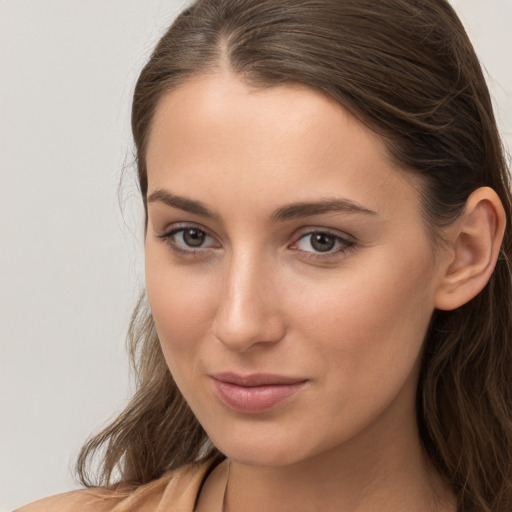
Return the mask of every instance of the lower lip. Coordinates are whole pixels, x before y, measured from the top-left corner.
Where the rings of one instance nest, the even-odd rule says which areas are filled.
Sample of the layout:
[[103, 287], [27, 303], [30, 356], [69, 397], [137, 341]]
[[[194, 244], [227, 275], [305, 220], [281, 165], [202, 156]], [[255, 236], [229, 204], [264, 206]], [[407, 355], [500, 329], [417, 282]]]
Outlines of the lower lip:
[[220, 400], [228, 407], [238, 412], [249, 413], [259, 413], [271, 409], [293, 395], [305, 385], [306, 381], [290, 384], [278, 384], [255, 386], [242, 386], [214, 379], [212, 379], [215, 391]]

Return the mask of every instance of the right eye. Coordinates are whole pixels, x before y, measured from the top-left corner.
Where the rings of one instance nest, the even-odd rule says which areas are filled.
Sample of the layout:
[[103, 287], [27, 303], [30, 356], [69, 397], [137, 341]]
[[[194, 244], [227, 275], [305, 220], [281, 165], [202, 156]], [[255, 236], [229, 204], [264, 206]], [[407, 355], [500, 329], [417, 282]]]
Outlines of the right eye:
[[207, 234], [205, 231], [194, 226], [176, 228], [162, 235], [158, 235], [158, 238], [163, 239], [175, 252], [189, 254], [193, 254], [201, 250], [220, 247], [214, 238]]
[[205, 232], [195, 228], [186, 228], [174, 232], [173, 234], [175, 242], [186, 246], [194, 248], [201, 247], [210, 237]]

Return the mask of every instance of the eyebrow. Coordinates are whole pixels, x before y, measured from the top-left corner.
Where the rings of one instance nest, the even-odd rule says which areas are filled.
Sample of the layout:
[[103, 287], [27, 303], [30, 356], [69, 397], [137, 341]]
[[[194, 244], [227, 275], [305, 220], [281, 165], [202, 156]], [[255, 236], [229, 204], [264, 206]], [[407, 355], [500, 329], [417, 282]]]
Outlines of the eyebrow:
[[147, 201], [148, 203], [155, 202], [162, 202], [168, 206], [201, 216], [214, 219], [220, 218], [215, 214], [202, 202], [190, 199], [180, 196], [172, 194], [162, 189], [157, 189], [148, 197]]
[[368, 209], [357, 203], [347, 199], [339, 198], [341, 199], [327, 199], [316, 202], [306, 202], [293, 204], [279, 208], [271, 216], [271, 220], [276, 221], [283, 221], [306, 217], [328, 213], [338, 212], [353, 213], [360, 213], [368, 215], [379, 215], [374, 211]]
[[[370, 210], [355, 202], [344, 198], [326, 199], [315, 202], [305, 202], [288, 205], [279, 208], [272, 213], [270, 217], [271, 221], [278, 222], [335, 212], [356, 213], [368, 215], [379, 215], [374, 211]], [[214, 213], [202, 202], [176, 195], [162, 189], [157, 189], [148, 197], [147, 202], [161, 202], [171, 207], [204, 217], [218, 220], [221, 218]]]

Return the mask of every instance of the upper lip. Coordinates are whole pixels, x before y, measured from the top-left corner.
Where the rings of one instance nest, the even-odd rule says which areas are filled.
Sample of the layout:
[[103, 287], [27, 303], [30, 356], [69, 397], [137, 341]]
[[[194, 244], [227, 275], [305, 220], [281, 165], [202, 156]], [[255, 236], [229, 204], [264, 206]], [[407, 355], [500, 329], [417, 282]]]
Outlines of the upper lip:
[[242, 375], [231, 372], [222, 372], [209, 375], [213, 378], [213, 379], [227, 383], [245, 387], [271, 385], [290, 385], [304, 382], [309, 379], [302, 378], [290, 377], [272, 374], [261, 373], [257, 373], [245, 375]]

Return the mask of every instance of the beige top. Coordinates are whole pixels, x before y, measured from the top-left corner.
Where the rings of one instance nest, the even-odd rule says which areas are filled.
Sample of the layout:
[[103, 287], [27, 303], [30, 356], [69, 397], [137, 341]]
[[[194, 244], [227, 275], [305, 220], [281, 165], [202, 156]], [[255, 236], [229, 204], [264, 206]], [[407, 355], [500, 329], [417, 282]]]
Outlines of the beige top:
[[127, 495], [98, 488], [85, 489], [61, 494], [40, 500], [13, 511], [16, 512], [156, 512], [193, 512], [195, 504], [203, 483], [212, 465], [211, 461], [201, 464], [192, 464], [166, 474], [159, 479], [137, 488]]

